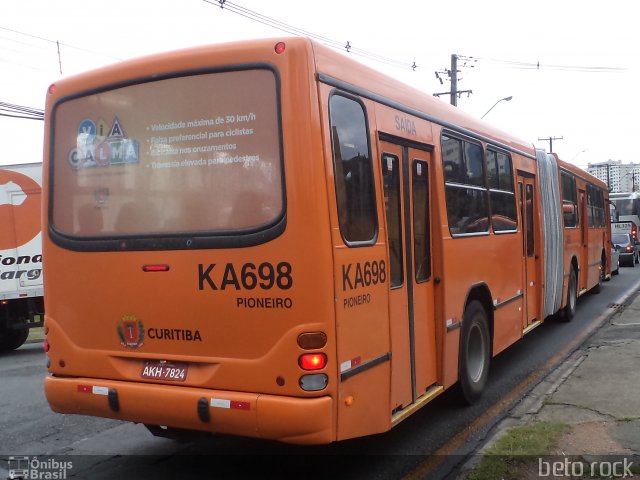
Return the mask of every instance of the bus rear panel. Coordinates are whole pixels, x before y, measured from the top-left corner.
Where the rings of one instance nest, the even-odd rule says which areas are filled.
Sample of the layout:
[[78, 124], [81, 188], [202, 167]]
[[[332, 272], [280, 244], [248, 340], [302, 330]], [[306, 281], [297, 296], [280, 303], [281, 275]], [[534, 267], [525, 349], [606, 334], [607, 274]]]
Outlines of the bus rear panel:
[[323, 443], [336, 440], [336, 353], [332, 256], [323, 152], [315, 132], [319, 115], [310, 71], [308, 42], [289, 44], [286, 57], [275, 52], [271, 41], [246, 45], [199, 49], [119, 65], [61, 81], [50, 88], [47, 109], [47, 237], [45, 241], [49, 375], [46, 381], [46, 395], [54, 410], [122, 419], [154, 425], [237, 434], [300, 443]]

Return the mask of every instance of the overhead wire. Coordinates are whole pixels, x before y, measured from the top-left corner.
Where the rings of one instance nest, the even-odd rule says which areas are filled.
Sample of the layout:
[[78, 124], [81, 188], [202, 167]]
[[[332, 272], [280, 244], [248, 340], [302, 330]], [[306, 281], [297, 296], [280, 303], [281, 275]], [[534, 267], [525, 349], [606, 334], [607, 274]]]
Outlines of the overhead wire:
[[319, 41], [333, 48], [345, 50], [350, 53], [401, 68], [410, 69], [414, 70], [418, 67], [415, 62], [410, 63], [398, 60], [371, 52], [351, 45], [349, 41], [340, 41], [308, 31], [280, 21], [226, 0], [203, 0], [204, 2], [227, 10], [243, 17], [296, 36], [305, 36]]
[[44, 120], [44, 112], [43, 110], [4, 102], [0, 102], [0, 116], [36, 120]]
[[44, 37], [39, 36], [9, 28], [0, 26], [0, 30], [2, 30], [14, 33], [20, 35], [50, 43], [62, 46], [94, 55], [98, 55], [115, 60], [122, 60], [120, 58], [103, 53], [66, 43]]
[[[221, 8], [264, 25], [298, 36], [305, 36], [319, 41], [334, 48], [345, 50], [350, 53], [401, 68], [408, 68], [415, 71], [418, 67], [415, 62], [410, 63], [377, 54], [351, 45], [349, 41], [343, 42], [302, 29], [249, 9], [228, 0], [203, 0], [204, 2]], [[549, 70], [588, 73], [617, 73], [626, 71], [629, 69], [616, 67], [544, 64], [540, 62], [527, 62], [478, 57], [468, 57], [474, 59], [503, 64], [506, 68], [532, 70]]]
[[531, 70], [550, 70], [574, 72], [587, 73], [621, 73], [629, 70], [621, 67], [595, 66], [573, 65], [544, 64], [539, 61], [535, 62], [528, 62], [490, 58], [476, 57], [472, 57], [476, 59], [505, 65], [509, 68]]

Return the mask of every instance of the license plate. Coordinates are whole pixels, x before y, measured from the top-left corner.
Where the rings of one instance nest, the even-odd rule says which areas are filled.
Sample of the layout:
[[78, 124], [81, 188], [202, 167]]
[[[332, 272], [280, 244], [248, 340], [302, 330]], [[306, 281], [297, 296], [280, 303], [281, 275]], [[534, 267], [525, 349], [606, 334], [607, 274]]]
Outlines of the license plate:
[[181, 382], [186, 380], [187, 376], [188, 366], [186, 363], [175, 363], [163, 361], [150, 360], [145, 362], [141, 374], [141, 378], [150, 379]]

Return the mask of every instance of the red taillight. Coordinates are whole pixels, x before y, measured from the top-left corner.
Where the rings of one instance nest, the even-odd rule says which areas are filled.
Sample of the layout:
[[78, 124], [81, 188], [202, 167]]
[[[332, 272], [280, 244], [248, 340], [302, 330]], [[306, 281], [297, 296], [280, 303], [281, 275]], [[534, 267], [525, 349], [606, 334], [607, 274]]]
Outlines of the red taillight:
[[169, 265], [164, 264], [161, 264], [157, 265], [143, 265], [143, 267], [142, 268], [144, 272], [164, 272], [169, 271], [170, 268]]
[[279, 42], [275, 45], [274, 49], [277, 54], [283, 54], [286, 48], [286, 44], [283, 42]]
[[50, 349], [50, 343], [49, 345], [48, 339], [45, 339], [43, 343], [43, 347], [45, 352], [48, 352]]
[[326, 366], [327, 360], [327, 356], [323, 353], [311, 353], [307, 354], [304, 354], [299, 357], [299, 365], [302, 369], [307, 370], [318, 370], [322, 369]]
[[54, 93], [56, 89], [56, 85], [55, 84], [51, 84], [48, 89], [48, 93], [51, 94], [53, 94]]
[[625, 247], [625, 250], [629, 252], [632, 251], [633, 247], [629, 245]]

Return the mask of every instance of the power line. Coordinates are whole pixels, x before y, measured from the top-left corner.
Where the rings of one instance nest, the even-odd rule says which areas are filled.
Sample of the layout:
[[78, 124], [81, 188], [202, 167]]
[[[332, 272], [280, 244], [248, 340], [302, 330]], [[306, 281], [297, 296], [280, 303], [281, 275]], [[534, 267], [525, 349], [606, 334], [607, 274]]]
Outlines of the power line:
[[0, 102], [0, 116], [15, 118], [27, 119], [34, 120], [44, 120], [44, 110], [3, 102]]
[[479, 60], [482, 60], [490, 62], [503, 64], [508, 68], [531, 70], [549, 70], [575, 72], [586, 73], [620, 73], [628, 71], [628, 68], [618, 67], [592, 66], [546, 64], [539, 62], [528, 62], [509, 60], [504, 60], [491, 58], [475, 57]]
[[98, 55], [116, 60], [122, 60], [121, 58], [98, 52], [81, 47], [61, 42], [51, 39], [16, 30], [5, 27], [0, 26], [0, 30], [3, 30], [17, 34], [46, 42], [54, 44], [59, 44], [59, 46], [62, 46], [94, 55]]
[[414, 71], [419, 67], [415, 62], [410, 63], [401, 61], [352, 46], [348, 40], [345, 42], [338, 41], [285, 23], [241, 6], [227, 0], [203, 0], [204, 2], [227, 10], [238, 15], [284, 32], [297, 36], [303, 36], [315, 39], [327, 45], [337, 49], [343, 49], [350, 53], [401, 68], [410, 69]]

